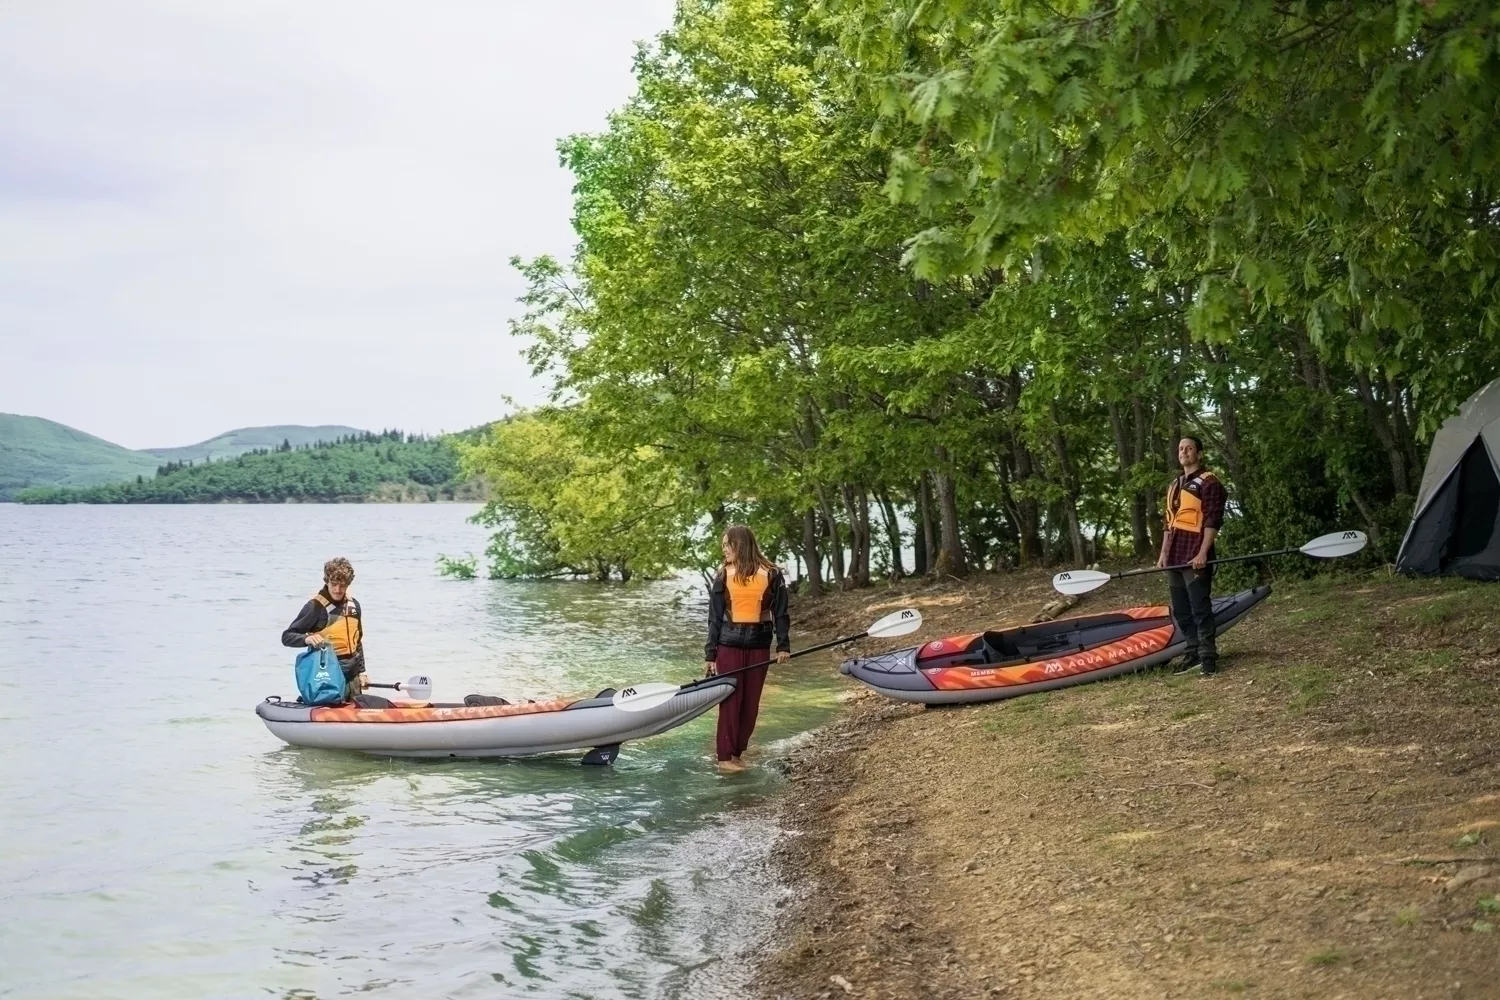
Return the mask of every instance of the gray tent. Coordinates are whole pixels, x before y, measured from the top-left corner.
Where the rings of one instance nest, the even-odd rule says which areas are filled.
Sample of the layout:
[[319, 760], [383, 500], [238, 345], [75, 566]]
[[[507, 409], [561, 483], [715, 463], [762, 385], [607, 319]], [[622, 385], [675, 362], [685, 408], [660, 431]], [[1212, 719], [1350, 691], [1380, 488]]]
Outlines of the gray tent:
[[1413, 518], [1397, 558], [1398, 570], [1424, 575], [1453, 574], [1481, 580], [1500, 580], [1500, 378], [1467, 399], [1458, 414], [1445, 422], [1434, 438], [1420, 487]]

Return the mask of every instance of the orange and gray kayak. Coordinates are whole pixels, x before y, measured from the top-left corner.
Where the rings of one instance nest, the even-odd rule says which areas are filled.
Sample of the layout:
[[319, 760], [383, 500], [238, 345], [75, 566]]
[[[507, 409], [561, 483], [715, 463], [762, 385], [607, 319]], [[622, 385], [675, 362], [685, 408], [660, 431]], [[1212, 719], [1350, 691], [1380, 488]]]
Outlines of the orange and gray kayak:
[[564, 698], [505, 705], [435, 704], [373, 708], [350, 704], [320, 707], [268, 698], [257, 706], [256, 712], [273, 735], [294, 746], [365, 752], [377, 755], [424, 757], [472, 757], [519, 756], [588, 749], [587, 763], [611, 763], [621, 743], [662, 733], [694, 719], [734, 693], [737, 678], [727, 677], [686, 686], [667, 702], [644, 711], [626, 711], [614, 706], [613, 688], [585, 698]]
[[[1002, 699], [1102, 679], [1161, 664], [1184, 652], [1187, 644], [1166, 606], [1147, 606], [1003, 629], [945, 637], [917, 647], [843, 661], [839, 670], [893, 699], [929, 704], [951, 704]], [[1265, 585], [1214, 600], [1217, 632], [1228, 629], [1271, 592]]]

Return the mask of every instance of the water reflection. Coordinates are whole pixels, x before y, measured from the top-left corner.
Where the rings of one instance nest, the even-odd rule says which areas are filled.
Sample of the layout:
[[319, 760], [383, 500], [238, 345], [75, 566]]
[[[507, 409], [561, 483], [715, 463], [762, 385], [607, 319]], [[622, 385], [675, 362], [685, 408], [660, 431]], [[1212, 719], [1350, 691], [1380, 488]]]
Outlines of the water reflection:
[[[774, 830], [748, 808], [778, 793], [783, 780], [768, 767], [726, 779], [712, 768], [713, 712], [678, 731], [626, 746], [614, 767], [582, 768], [575, 755], [523, 760], [395, 760], [280, 746], [250, 711], [262, 696], [290, 688], [290, 655], [275, 640], [310, 591], [305, 538], [323, 536], [323, 512], [314, 507], [0, 508], [0, 684], [15, 687], [59, 661], [104, 666], [75, 692], [72, 713], [5, 713], [0, 793], [8, 808], [0, 817], [0, 993], [8, 997], [327, 997], [362, 991], [379, 997], [518, 996], [620, 998], [738, 996], [747, 928], [770, 927], [775, 900], [763, 859]], [[694, 675], [701, 659], [701, 612], [679, 582], [613, 587], [445, 581], [432, 572], [433, 553], [482, 548], [461, 507], [341, 507], [338, 546], [359, 568], [358, 595], [368, 611], [370, 670], [381, 681], [430, 672], [444, 701], [472, 692], [537, 697]], [[827, 666], [800, 665], [773, 677], [756, 741], [765, 756], [827, 716], [835, 687]], [[215, 597], [215, 614], [199, 615], [205, 594]]]

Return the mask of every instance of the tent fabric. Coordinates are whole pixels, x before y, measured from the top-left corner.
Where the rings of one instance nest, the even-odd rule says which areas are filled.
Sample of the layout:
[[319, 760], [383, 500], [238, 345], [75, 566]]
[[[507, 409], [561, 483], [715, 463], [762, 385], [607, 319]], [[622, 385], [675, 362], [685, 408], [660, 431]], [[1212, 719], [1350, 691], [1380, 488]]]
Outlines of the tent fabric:
[[1434, 438], [1416, 499], [1416, 513], [1421, 513], [1432, 495], [1463, 458], [1476, 437], [1485, 434], [1493, 454], [1500, 455], [1500, 388], [1500, 379], [1496, 379], [1465, 401], [1456, 415], [1446, 420]]
[[1415, 513], [1396, 560], [1399, 571], [1427, 575], [1445, 573], [1486, 580], [1500, 580], [1500, 379], [1495, 380], [1465, 402], [1457, 415], [1445, 422], [1434, 439], [1419, 490]]

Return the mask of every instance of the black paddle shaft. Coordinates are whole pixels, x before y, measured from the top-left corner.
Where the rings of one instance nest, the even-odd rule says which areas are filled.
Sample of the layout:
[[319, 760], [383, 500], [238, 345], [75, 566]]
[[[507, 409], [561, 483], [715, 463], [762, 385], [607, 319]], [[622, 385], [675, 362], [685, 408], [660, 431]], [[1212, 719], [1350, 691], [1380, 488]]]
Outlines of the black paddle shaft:
[[[722, 673], [717, 673], [711, 676], [697, 679], [681, 686], [684, 689], [692, 688], [706, 684], [723, 677], [727, 677], [768, 666], [774, 663], [775, 659], [770, 659], [760, 663], [753, 664]], [[789, 658], [794, 658], [866, 637], [870, 633], [866, 631], [858, 634], [829, 641], [791, 653]]]
[[[1215, 565], [1249, 560], [1285, 554], [1300, 553], [1301, 547], [1293, 547], [1215, 559], [1207, 561], [1206, 565]], [[1159, 572], [1178, 570], [1193, 569], [1192, 563], [1173, 566], [1143, 568], [1112, 574], [1111, 578], [1116, 579]]]

